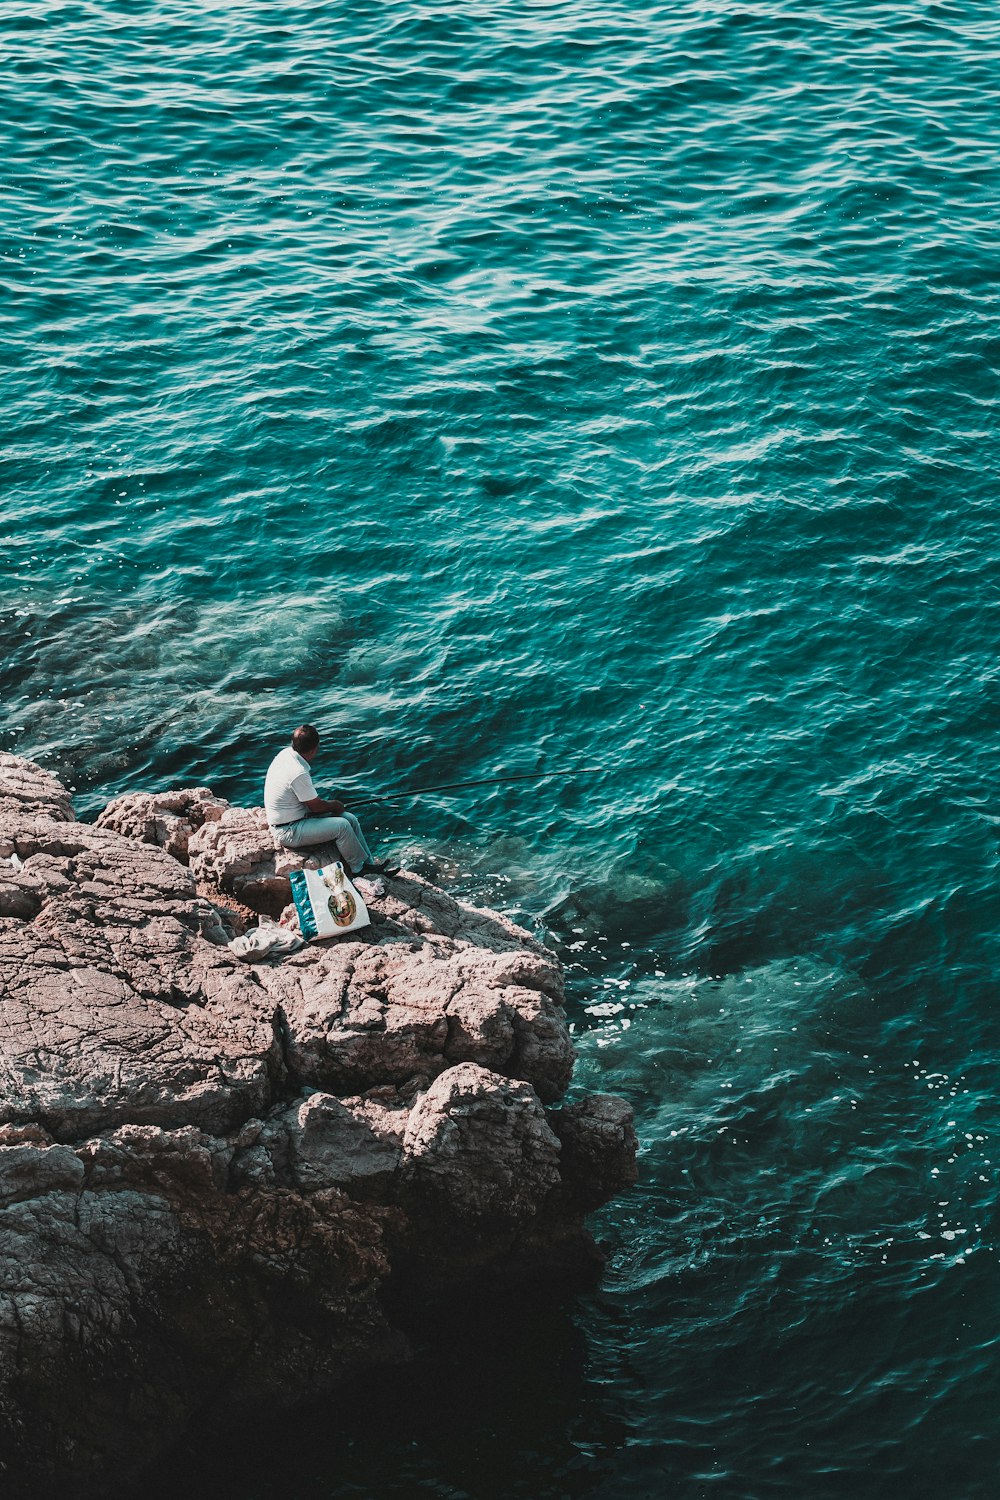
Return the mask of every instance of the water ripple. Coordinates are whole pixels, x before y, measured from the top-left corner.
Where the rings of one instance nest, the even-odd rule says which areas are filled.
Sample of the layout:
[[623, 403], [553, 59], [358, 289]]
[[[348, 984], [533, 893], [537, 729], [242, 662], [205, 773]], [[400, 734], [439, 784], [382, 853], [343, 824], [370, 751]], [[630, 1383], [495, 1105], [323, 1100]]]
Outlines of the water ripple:
[[[1000, 558], [995, 487], [1000, 369], [996, 144], [1000, 20], [985, 4], [713, 2], [629, 8], [613, 0], [497, 5], [123, 5], [0, 6], [10, 105], [1, 127], [0, 350], [4, 359], [2, 740], [67, 776], [87, 813], [136, 784], [208, 782], [238, 801], [256, 801], [269, 748], [306, 716], [328, 730], [328, 775], [360, 795], [522, 769], [558, 773], [462, 798], [367, 806], [380, 840], [433, 853], [458, 890], [507, 904], [562, 946], [586, 1085], [626, 1091], [638, 1108], [646, 1172], [636, 1196], [605, 1215], [617, 1247], [612, 1281], [583, 1317], [591, 1353], [571, 1352], [530, 1414], [496, 1387], [485, 1407], [508, 1415], [459, 1457], [451, 1435], [415, 1458], [403, 1430], [339, 1455], [345, 1488], [387, 1496], [414, 1485], [462, 1495], [676, 1494], [983, 1494], [998, 1457], [984, 1398], [996, 1334], [993, 980]], [[247, 1499], [285, 1489], [260, 1455], [237, 1487]]]

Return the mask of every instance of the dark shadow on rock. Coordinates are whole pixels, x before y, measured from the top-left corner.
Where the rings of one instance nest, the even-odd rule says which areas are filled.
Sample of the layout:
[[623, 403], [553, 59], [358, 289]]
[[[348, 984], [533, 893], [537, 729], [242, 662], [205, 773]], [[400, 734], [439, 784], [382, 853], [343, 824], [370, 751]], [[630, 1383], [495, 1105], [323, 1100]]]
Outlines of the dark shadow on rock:
[[122, 1495], [121, 1500], [217, 1500], [221, 1493], [245, 1500], [346, 1500], [351, 1497], [403, 1500], [424, 1493], [473, 1500], [506, 1500], [514, 1494], [541, 1500], [587, 1497], [602, 1482], [613, 1459], [634, 1434], [634, 1419], [592, 1365], [586, 1339], [574, 1319], [571, 1299], [549, 1288], [498, 1301], [479, 1292], [411, 1304], [405, 1324], [415, 1353], [411, 1364], [360, 1378], [335, 1398], [285, 1413], [272, 1408], [256, 1412], [251, 1420], [221, 1430], [210, 1421], [200, 1423], [185, 1443], [162, 1461], [152, 1482]]

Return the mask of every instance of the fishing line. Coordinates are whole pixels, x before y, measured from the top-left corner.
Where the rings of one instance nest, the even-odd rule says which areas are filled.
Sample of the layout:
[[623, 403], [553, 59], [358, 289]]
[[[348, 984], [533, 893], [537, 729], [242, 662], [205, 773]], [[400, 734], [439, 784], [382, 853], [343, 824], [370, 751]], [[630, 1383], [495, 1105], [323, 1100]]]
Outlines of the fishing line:
[[[609, 767], [589, 767], [571, 771], [562, 769], [545, 772], [518, 773], [495, 777], [480, 778], [421, 787], [394, 793], [372, 794], [365, 798], [352, 800], [353, 807], [374, 802], [387, 802], [412, 799], [420, 796], [458, 793], [468, 789], [490, 786], [497, 786], [527, 781], [540, 782], [559, 776], [572, 780], [584, 776], [608, 774]], [[645, 771], [655, 769], [651, 766], [616, 767], [616, 771]]]

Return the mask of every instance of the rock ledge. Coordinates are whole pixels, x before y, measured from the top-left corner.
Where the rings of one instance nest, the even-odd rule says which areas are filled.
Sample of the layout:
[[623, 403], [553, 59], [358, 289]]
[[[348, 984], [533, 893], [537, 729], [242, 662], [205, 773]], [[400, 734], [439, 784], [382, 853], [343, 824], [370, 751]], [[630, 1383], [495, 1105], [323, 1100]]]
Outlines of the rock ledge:
[[0, 963], [3, 1030], [0, 1111], [0, 1443], [9, 1493], [103, 1495], [140, 1474], [198, 1413], [313, 1397], [365, 1367], [406, 1357], [406, 1342], [379, 1300], [388, 1279], [436, 1291], [474, 1278], [576, 1271], [596, 1263], [583, 1215], [635, 1179], [635, 1137], [625, 1104], [600, 1095], [559, 1108], [573, 1065], [555, 956], [502, 916], [460, 904], [411, 873], [394, 880], [363, 939], [314, 944], [279, 965], [240, 965], [225, 945], [239, 925], [229, 897], [261, 911], [281, 909], [288, 879], [254, 810], [231, 809], [204, 788], [117, 799], [92, 826], [76, 822], [65, 788], [33, 763], [0, 754]]

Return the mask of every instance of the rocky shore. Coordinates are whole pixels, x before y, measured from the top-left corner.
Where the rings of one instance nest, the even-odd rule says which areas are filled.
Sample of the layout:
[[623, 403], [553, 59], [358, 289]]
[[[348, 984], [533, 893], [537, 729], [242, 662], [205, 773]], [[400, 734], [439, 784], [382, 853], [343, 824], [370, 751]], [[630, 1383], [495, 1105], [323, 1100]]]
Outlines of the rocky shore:
[[507, 1289], [541, 1277], [593, 1276], [601, 1263], [583, 1216], [635, 1180], [635, 1139], [628, 1106], [603, 1094], [562, 1104], [574, 1064], [555, 956], [501, 915], [464, 905], [407, 871], [373, 905], [370, 929], [307, 947], [280, 962], [241, 963], [226, 945], [259, 913], [274, 918], [287, 906], [293, 856], [276, 856], [259, 811], [232, 808], [203, 788], [117, 799], [93, 825], [76, 822], [67, 791], [38, 765], [0, 753], [0, 1019], [0, 1471], [7, 1495], [109, 1495], [141, 1474], [197, 1417], [296, 1402], [333, 1388], [362, 1369], [407, 1358], [404, 1320], [386, 1309], [469, 1285]]

